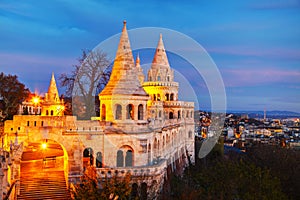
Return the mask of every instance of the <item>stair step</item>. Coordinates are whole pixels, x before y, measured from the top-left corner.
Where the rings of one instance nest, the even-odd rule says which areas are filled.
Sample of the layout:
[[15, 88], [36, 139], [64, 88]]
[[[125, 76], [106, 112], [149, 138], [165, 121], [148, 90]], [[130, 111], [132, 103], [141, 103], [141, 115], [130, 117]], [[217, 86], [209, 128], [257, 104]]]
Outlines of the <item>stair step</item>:
[[19, 200], [62, 200], [71, 199], [69, 192], [67, 189], [65, 178], [65, 174], [63, 170], [59, 169], [60, 170], [55, 170], [55, 168], [47, 168], [41, 169], [42, 162], [27, 162], [25, 163], [21, 163], [20, 189], [20, 195], [16, 198]]

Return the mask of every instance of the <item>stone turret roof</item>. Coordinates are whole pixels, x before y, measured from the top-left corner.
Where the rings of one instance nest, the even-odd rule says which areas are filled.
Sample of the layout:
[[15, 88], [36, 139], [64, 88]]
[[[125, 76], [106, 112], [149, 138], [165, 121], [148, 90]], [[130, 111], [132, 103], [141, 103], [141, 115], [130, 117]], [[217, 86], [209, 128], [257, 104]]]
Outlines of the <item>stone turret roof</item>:
[[172, 69], [170, 67], [168, 59], [164, 45], [162, 37], [162, 34], [160, 34], [160, 36], [157, 47], [155, 53], [152, 63], [151, 67], [148, 72], [148, 81], [168, 82], [172, 82], [174, 78], [174, 73]]
[[56, 102], [60, 101], [59, 100], [59, 95], [55, 79], [54, 74], [53, 72], [52, 75], [50, 83], [47, 94], [47, 101]]
[[162, 37], [162, 34], [160, 34], [159, 42], [158, 43], [154, 57], [152, 63], [152, 67], [155, 68], [157, 67], [170, 68], [170, 67], [167, 56], [164, 45]]
[[133, 57], [126, 26], [126, 21], [124, 21], [124, 24], [117, 51], [110, 78], [109, 82], [100, 94], [100, 96], [105, 95], [111, 95], [115, 94], [126, 95], [148, 95], [142, 87], [138, 78], [138, 71], [134, 63], [134, 59]]

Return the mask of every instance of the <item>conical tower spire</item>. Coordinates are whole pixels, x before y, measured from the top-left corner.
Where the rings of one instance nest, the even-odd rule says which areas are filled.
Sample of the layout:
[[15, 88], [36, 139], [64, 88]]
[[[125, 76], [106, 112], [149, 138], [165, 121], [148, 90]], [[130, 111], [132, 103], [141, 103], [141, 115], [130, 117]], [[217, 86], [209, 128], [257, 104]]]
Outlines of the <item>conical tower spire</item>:
[[138, 78], [141, 84], [143, 84], [144, 81], [144, 77], [143, 70], [140, 65], [140, 58], [138, 53], [136, 60], [136, 67], [138, 74]]
[[134, 61], [132, 53], [131, 48], [127, 31], [126, 25], [126, 21], [124, 19], [123, 23], [123, 27], [119, 43], [118, 48], [116, 53], [115, 64], [118, 62], [126, 62], [131, 65], [134, 65]]
[[51, 101], [55, 101], [60, 98], [59, 97], [59, 96], [57, 87], [54, 75], [54, 73], [52, 73], [52, 75], [50, 83], [48, 90], [48, 97], [50, 101], [53, 100]]
[[112, 69], [112, 71], [109, 82], [99, 95], [103, 95], [121, 94], [132, 95], [137, 94], [142, 95], [147, 95], [141, 86], [140, 82], [138, 78], [138, 71], [135, 65], [133, 56], [127, 31], [126, 25], [126, 21], [123, 22], [123, 27], [116, 55]]
[[139, 55], [138, 53], [136, 60], [136, 67], [139, 68], [140, 66], [140, 60]]
[[174, 72], [173, 71], [170, 67], [165, 49], [162, 37], [162, 34], [160, 34], [159, 40], [152, 63], [151, 67], [148, 72], [148, 81], [156, 81], [163, 82], [167, 81], [168, 82], [173, 81], [174, 76]]
[[160, 34], [159, 42], [158, 43], [154, 57], [152, 63], [154, 65], [159, 65], [163, 66], [170, 67], [169, 64], [165, 49], [162, 37], [162, 34]]

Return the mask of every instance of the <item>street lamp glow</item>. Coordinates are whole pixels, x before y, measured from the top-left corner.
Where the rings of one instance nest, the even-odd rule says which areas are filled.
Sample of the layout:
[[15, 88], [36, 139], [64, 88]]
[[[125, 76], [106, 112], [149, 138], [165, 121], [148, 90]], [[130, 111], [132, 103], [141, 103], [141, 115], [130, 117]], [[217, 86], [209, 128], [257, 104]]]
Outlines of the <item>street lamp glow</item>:
[[41, 147], [43, 148], [41, 149], [46, 149], [47, 147], [47, 143], [42, 143]]
[[38, 104], [40, 100], [39, 97], [33, 97], [32, 101], [33, 101], [34, 104]]

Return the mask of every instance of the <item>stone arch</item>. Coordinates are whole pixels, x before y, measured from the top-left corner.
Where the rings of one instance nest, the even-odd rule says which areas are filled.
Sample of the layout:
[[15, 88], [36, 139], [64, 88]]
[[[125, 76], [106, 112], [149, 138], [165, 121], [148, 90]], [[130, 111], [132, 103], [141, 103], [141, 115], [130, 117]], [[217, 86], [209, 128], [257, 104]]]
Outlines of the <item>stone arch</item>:
[[160, 101], [161, 99], [161, 98], [160, 94], [157, 94], [157, 101]]
[[192, 136], [192, 132], [191, 129], [188, 133], [188, 138], [190, 138], [191, 140]]
[[101, 109], [101, 120], [104, 121], [106, 120], [106, 108], [105, 104], [102, 104]]
[[138, 109], [138, 120], [143, 120], [144, 118], [144, 108], [143, 104], [139, 104]]
[[132, 150], [128, 150], [126, 151], [125, 162], [125, 167], [129, 166], [133, 166], [133, 151]]
[[147, 199], [148, 194], [147, 193], [147, 185], [144, 181], [141, 185], [141, 199]]
[[84, 168], [90, 165], [92, 166], [94, 161], [94, 157], [93, 153], [94, 153], [92, 148], [90, 147], [86, 148], [83, 151], [83, 164]]
[[171, 93], [170, 96], [170, 101], [174, 101], [174, 93]]
[[159, 74], [157, 77], [157, 81], [161, 81], [161, 76]]
[[158, 148], [158, 142], [157, 138], [155, 138], [153, 147], [154, 149], [154, 156], [157, 156]]
[[122, 120], [122, 106], [120, 104], [116, 104], [115, 107], [115, 119], [118, 120]]
[[[69, 159], [69, 157], [72, 157], [71, 153], [67, 151], [67, 147], [63, 142], [62, 140], [51, 138], [43, 139], [45, 138], [37, 138], [33, 140], [31, 140], [26, 142], [21, 140], [20, 142], [22, 142], [24, 146], [21, 150], [20, 155], [16, 154], [15, 161], [19, 161], [27, 159], [25, 158], [25, 154], [27, 153], [28, 148], [25, 147], [30, 147], [29, 149], [33, 152], [29, 152], [29, 154], [27, 158], [29, 160], [35, 160], [34, 165], [38, 167], [44, 168], [44, 167], [48, 168], [49, 167], [58, 169], [64, 171], [64, 176], [67, 183], [68, 181]], [[17, 162], [15, 167], [19, 169], [20, 169], [22, 163], [18, 162]], [[19, 173], [24, 173], [21, 171], [16, 172], [20, 175]], [[53, 149], [54, 150], [49, 150], [49, 149]], [[34, 151], [31, 150], [34, 149]], [[38, 164], [41, 163], [41, 165]]]
[[126, 107], [126, 119], [129, 119], [134, 120], [134, 105], [132, 104], [128, 104]]
[[181, 112], [182, 111], [178, 110], [177, 115], [178, 119], [182, 118], [181, 117]]
[[132, 186], [131, 195], [131, 199], [135, 199], [138, 198], [138, 184], [137, 183], [133, 183]]
[[134, 166], [134, 151], [132, 147], [128, 145], [123, 145], [117, 152], [117, 167], [124, 167]]
[[102, 152], [97, 152], [96, 157], [96, 167], [98, 168], [102, 168], [103, 166], [103, 161]]
[[152, 163], [151, 162], [151, 145], [149, 142], [148, 147], [148, 164]]
[[118, 150], [117, 153], [117, 165], [116, 163], [117, 167], [123, 167], [124, 165], [124, 158], [123, 151], [122, 150]]
[[174, 117], [174, 115], [172, 111], [170, 111], [169, 114], [169, 119], [173, 119]]
[[166, 93], [165, 96], [165, 100], [168, 101], [169, 101], [169, 97], [170, 97], [169, 93]]

